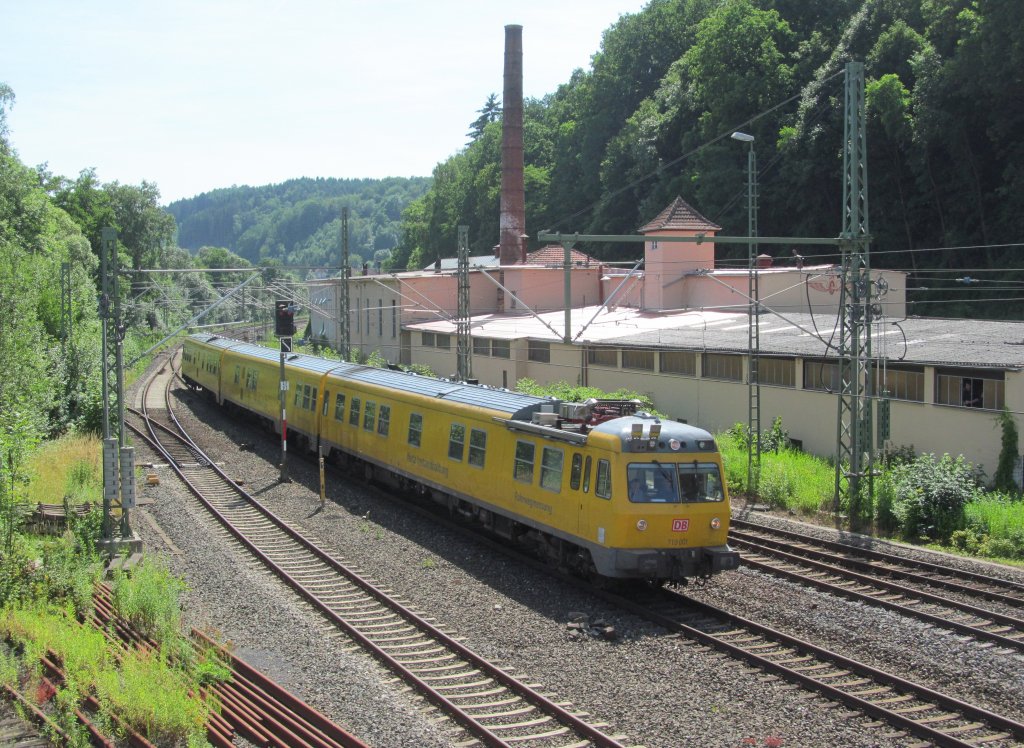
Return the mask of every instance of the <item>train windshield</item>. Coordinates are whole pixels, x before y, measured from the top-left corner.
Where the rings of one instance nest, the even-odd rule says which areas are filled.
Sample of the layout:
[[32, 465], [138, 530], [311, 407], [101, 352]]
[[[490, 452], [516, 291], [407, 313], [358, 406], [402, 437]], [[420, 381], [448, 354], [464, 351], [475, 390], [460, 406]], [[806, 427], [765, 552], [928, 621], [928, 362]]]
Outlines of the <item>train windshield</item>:
[[724, 491], [718, 464], [697, 462], [678, 464], [656, 463], [632, 463], [628, 467], [629, 500], [633, 503], [690, 503], [719, 502], [724, 500]]

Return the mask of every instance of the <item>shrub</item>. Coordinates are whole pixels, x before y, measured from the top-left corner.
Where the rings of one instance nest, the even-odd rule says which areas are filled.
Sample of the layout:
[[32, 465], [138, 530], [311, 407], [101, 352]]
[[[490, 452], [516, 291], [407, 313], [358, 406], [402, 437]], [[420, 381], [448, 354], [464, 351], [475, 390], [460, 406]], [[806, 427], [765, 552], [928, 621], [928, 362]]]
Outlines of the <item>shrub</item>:
[[971, 465], [962, 456], [955, 458], [945, 455], [937, 461], [933, 455], [922, 455], [910, 463], [896, 465], [886, 476], [893, 515], [897, 521], [899, 532], [907, 539], [927, 538], [942, 541], [949, 539], [953, 532], [965, 526], [965, 507], [977, 494], [978, 490]]
[[114, 609], [126, 619], [141, 633], [154, 639], [162, 644], [176, 641], [180, 631], [180, 594], [186, 589], [183, 580], [173, 575], [162, 561], [147, 556], [130, 574], [120, 571], [115, 574], [112, 586]]
[[1015, 418], [1005, 406], [996, 418], [996, 424], [1001, 430], [1001, 447], [996, 471], [994, 477], [994, 489], [1001, 491], [1015, 494], [1019, 494], [1019, 490], [1014, 479], [1014, 470], [1019, 453], [1018, 446], [1018, 433]]

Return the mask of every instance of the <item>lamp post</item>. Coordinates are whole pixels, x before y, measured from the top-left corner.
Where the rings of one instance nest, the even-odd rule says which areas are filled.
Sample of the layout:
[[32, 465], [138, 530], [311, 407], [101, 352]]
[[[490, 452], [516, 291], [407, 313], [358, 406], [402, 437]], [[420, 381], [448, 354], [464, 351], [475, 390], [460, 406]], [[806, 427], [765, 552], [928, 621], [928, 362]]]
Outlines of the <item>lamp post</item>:
[[[758, 492], [761, 456], [760, 437], [760, 392], [758, 370], [759, 342], [759, 291], [754, 242], [749, 242], [748, 247], [748, 357], [749, 365], [748, 388], [748, 493], [755, 496]], [[733, 132], [731, 138], [748, 145], [747, 176], [747, 199], [748, 235], [751, 239], [757, 235], [757, 174], [754, 136], [743, 132]]]

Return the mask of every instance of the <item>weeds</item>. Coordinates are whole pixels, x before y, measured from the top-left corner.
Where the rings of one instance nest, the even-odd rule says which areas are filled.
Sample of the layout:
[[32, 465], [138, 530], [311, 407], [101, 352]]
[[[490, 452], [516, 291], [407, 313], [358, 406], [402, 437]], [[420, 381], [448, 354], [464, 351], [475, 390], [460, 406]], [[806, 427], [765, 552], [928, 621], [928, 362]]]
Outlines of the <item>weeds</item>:
[[142, 634], [155, 640], [162, 645], [172, 644], [180, 636], [180, 595], [185, 589], [184, 581], [171, 573], [164, 562], [148, 556], [129, 573], [118, 571], [115, 575], [112, 586], [114, 609]]

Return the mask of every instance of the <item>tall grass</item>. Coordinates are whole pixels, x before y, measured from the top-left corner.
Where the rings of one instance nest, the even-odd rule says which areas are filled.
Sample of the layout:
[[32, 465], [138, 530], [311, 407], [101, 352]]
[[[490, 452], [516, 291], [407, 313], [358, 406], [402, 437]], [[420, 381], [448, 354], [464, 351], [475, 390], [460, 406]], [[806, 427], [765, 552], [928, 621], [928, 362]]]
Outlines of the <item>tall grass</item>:
[[164, 645], [176, 642], [180, 634], [181, 609], [180, 596], [185, 589], [184, 581], [170, 572], [165, 562], [156, 557], [146, 556], [130, 573], [116, 572], [112, 585], [113, 605], [116, 611], [125, 618], [141, 633]]
[[1014, 500], [1003, 494], [988, 494], [969, 503], [965, 507], [968, 525], [992, 537], [1010, 540], [1024, 539], [1024, 501]]
[[69, 497], [72, 504], [80, 504], [90, 501], [94, 503], [102, 499], [101, 439], [92, 435], [72, 435], [44, 444], [29, 458], [28, 465], [32, 479], [28, 488], [28, 500], [32, 503], [62, 504], [65, 496]]

